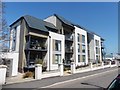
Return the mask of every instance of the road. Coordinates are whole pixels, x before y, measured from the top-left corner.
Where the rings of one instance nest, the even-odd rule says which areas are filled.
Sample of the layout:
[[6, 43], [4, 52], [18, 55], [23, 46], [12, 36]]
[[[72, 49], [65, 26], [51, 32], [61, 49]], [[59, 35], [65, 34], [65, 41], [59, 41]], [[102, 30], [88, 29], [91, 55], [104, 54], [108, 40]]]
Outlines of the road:
[[[118, 75], [118, 69], [116, 68], [107, 68], [105, 69], [104, 69], [93, 71], [82, 73], [66, 76], [60, 77], [48, 78], [40, 80], [36, 80], [34, 81], [21, 83], [17, 84], [3, 85], [3, 90], [5, 90], [7, 88], [30, 88], [27, 90], [34, 90], [32, 89], [36, 90], [36, 89], [38, 90], [40, 88], [98, 88], [94, 86], [92, 86], [95, 85], [106, 88], [111, 81]], [[85, 83], [94, 84], [91, 86], [92, 85], [84, 85], [80, 83]]]
[[[101, 88], [99, 87], [107, 88], [107, 87], [110, 83], [118, 74], [118, 70], [117, 69], [113, 69], [113, 70], [105, 72], [101, 72], [100, 74], [91, 75], [83, 78], [78, 78], [73, 80], [69, 80], [66, 82], [59, 83], [44, 87], [42, 88]], [[83, 83], [87, 83], [91, 85], [80, 84]]]

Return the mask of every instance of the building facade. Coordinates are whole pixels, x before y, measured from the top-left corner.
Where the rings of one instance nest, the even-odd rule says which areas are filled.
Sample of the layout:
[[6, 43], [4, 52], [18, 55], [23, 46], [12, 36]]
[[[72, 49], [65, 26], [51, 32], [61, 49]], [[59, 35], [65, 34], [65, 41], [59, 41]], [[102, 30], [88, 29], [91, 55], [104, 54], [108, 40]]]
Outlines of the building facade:
[[48, 71], [50, 70], [54, 70], [58, 69], [58, 64], [63, 63], [63, 59], [64, 61], [64, 65], [70, 65], [71, 61], [74, 61], [76, 66], [86, 65], [90, 63], [88, 62], [101, 62], [102, 60], [102, 53], [103, 49], [101, 43], [102, 45], [103, 41], [102, 38], [98, 35], [94, 33], [92, 33], [83, 28], [78, 25], [74, 24], [62, 17], [58, 15], [54, 14], [55, 15], [50, 16], [44, 20], [39, 19], [32, 16], [26, 15], [21, 17], [16, 21], [12, 24], [10, 26], [10, 52], [17, 52], [18, 54], [18, 68], [19, 72], [20, 72], [24, 71], [24, 67], [28, 67], [32, 65], [34, 66], [36, 60], [41, 60], [42, 63], [44, 63], [44, 65]]

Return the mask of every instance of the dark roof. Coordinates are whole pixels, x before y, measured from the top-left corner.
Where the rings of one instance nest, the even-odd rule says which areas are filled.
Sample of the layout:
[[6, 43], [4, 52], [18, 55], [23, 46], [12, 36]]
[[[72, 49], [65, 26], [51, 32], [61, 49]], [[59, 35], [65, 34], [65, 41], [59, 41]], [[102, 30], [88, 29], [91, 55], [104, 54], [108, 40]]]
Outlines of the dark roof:
[[71, 22], [67, 20], [61, 16], [56, 14], [53, 15], [55, 16], [64, 23], [73, 27], [76, 26], [80, 28], [85, 30], [86, 31], [91, 34], [94, 34], [102, 38], [102, 40], [104, 40], [101, 36], [91, 31], [90, 31], [82, 26], [79, 25]]
[[[46, 32], [50, 31], [45, 27], [53, 28], [51, 29], [56, 29], [56, 27], [52, 24], [50, 23], [37, 18], [29, 15], [24, 15], [26, 16], [23, 16], [19, 19], [23, 18], [24, 18], [27, 23], [29, 27], [40, 30], [44, 31], [48, 31]], [[11, 26], [15, 23], [14, 21], [14, 23], [9, 26]], [[18, 20], [16, 22], [19, 20], [18, 18]]]
[[70, 25], [68, 26], [74, 27], [73, 23], [67, 20], [61, 16], [56, 14], [53, 15], [55, 16], [61, 21], [65, 24]]
[[91, 31], [85, 28], [84, 27], [77, 24], [74, 24], [74, 26], [76, 26], [80, 28], [85, 30], [86, 31], [91, 34], [94, 34], [100, 37], [101, 37], [102, 40], [104, 40], [102, 37], [94, 32]]

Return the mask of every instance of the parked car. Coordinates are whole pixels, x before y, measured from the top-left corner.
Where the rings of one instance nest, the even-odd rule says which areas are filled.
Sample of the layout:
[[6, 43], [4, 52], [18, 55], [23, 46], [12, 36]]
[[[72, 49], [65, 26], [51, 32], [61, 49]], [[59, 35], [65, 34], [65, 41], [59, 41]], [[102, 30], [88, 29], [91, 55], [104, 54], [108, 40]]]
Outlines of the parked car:
[[120, 73], [110, 84], [107, 88], [107, 90], [120, 90]]

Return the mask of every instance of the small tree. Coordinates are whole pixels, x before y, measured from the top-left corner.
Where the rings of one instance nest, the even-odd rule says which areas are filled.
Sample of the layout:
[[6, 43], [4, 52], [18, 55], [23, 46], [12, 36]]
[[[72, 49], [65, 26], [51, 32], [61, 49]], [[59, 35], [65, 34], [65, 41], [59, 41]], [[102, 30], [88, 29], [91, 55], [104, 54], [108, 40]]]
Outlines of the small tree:
[[5, 13], [4, 9], [5, 7], [5, 3], [2, 3], [0, 0], [0, 52], [4, 52], [8, 51], [9, 43], [9, 35], [8, 26], [4, 15]]
[[0, 0], [0, 64], [2, 64], [3, 60], [2, 59], [2, 55], [5, 53], [3, 52], [7, 52], [9, 49], [8, 50], [9, 46], [9, 34], [8, 27], [4, 14], [5, 14], [4, 10], [5, 6], [5, 3], [4, 3]]

